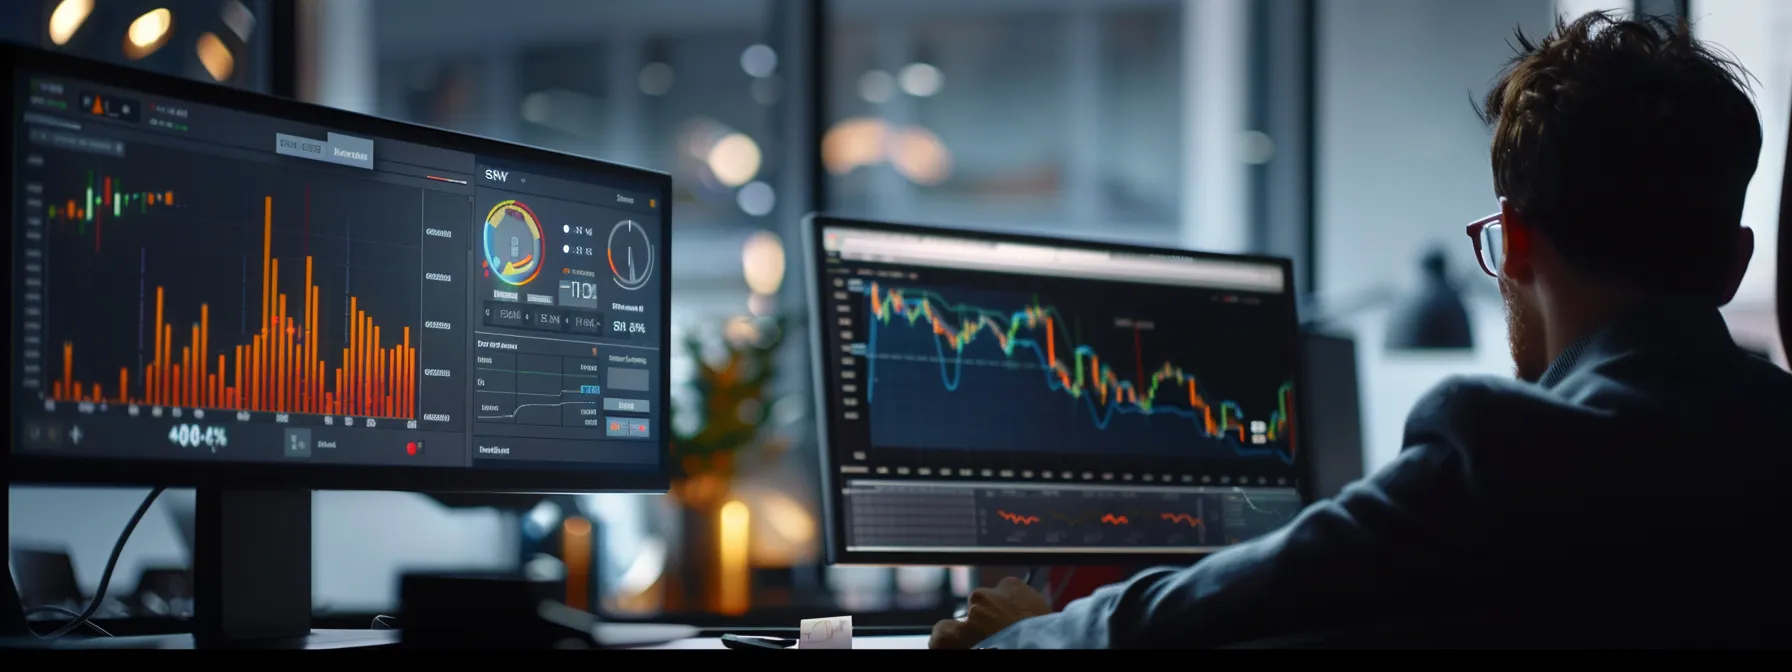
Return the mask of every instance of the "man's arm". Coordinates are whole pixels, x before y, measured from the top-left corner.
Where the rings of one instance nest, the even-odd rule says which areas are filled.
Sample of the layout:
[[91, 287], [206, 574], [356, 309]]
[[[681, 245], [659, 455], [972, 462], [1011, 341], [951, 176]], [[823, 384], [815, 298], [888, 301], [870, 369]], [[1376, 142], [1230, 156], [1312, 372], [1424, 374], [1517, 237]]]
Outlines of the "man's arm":
[[1477, 579], [1490, 531], [1463, 452], [1434, 441], [1410, 446], [1395, 461], [1366, 480], [1348, 486], [1338, 497], [1311, 505], [1292, 522], [1276, 532], [1216, 554], [1187, 569], [1151, 569], [1126, 582], [1106, 587], [1054, 614], [1024, 620], [997, 633], [978, 646], [1004, 648], [1180, 648], [1224, 645], [1273, 636], [1307, 633], [1363, 624], [1412, 608], [1449, 605], [1485, 584]]

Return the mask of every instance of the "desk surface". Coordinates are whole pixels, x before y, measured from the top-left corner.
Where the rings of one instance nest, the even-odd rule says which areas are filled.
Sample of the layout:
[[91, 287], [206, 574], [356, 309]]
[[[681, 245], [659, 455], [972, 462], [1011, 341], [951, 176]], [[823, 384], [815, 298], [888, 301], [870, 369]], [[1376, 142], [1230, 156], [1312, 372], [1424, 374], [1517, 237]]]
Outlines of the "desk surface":
[[[926, 649], [929, 639], [928, 635], [904, 635], [902, 636], [858, 636], [853, 638], [853, 648], [861, 650], [889, 650]], [[719, 637], [701, 637], [687, 639], [662, 645], [641, 648], [650, 650], [725, 650]]]

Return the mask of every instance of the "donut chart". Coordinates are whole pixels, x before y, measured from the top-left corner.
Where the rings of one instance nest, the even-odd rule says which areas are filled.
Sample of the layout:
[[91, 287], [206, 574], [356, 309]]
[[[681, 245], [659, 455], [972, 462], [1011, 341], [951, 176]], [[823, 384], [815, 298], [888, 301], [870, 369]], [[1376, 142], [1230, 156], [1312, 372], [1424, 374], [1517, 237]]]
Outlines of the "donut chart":
[[501, 281], [512, 286], [524, 286], [535, 280], [539, 275], [546, 253], [546, 242], [542, 225], [533, 211], [518, 200], [506, 200], [497, 204], [488, 212], [483, 229], [484, 264], [489, 272]]

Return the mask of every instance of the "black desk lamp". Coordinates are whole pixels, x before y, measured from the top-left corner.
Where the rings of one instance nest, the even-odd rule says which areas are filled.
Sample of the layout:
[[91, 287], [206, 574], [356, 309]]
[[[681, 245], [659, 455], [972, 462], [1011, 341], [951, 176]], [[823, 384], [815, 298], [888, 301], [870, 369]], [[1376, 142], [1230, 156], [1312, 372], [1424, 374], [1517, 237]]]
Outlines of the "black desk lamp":
[[1388, 327], [1387, 347], [1392, 350], [1472, 350], [1474, 346], [1469, 314], [1456, 287], [1449, 277], [1447, 259], [1443, 251], [1435, 249], [1422, 256], [1423, 286], [1420, 291], [1395, 312]]
[[[1329, 310], [1319, 317], [1302, 320], [1302, 330], [1318, 333], [1326, 332], [1332, 323], [1349, 316], [1393, 303], [1399, 304], [1387, 327], [1386, 345], [1389, 350], [1454, 351], [1474, 348], [1470, 318], [1460, 291], [1450, 276], [1445, 251], [1434, 249], [1422, 256], [1423, 286], [1418, 293], [1409, 295], [1386, 287], [1364, 294], [1341, 310]], [[1313, 313], [1318, 306], [1309, 303], [1302, 313]]]

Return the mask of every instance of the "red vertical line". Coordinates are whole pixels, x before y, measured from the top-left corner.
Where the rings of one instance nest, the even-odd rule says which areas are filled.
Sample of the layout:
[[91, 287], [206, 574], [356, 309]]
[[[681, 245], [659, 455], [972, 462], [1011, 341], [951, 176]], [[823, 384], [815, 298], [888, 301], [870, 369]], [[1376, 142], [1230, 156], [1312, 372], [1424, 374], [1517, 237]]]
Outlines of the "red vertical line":
[[217, 365], [212, 392], [212, 405], [218, 408], [228, 408], [225, 390], [227, 383], [226, 357], [221, 353], [217, 357]]
[[1145, 385], [1145, 378], [1143, 374], [1142, 359], [1142, 341], [1139, 327], [1135, 323], [1133, 327], [1135, 346], [1135, 357], [1136, 373], [1134, 393], [1134, 400], [1136, 404], [1137, 386]]
[[118, 403], [123, 404], [130, 403], [128, 383], [128, 368], [121, 367], [119, 373], [119, 390]]
[[370, 373], [368, 389], [368, 402], [370, 409], [370, 415], [378, 415], [381, 411], [378, 399], [383, 371], [381, 370], [380, 327], [376, 325], [372, 327], [367, 353], [369, 358], [369, 369]]
[[[269, 323], [273, 289], [271, 267], [271, 219], [272, 199], [270, 195], [264, 198], [264, 220], [261, 297], [260, 318], [258, 324], [260, 333], [264, 333]], [[256, 387], [259, 381], [251, 380], [251, 385]], [[259, 393], [253, 396], [259, 397]]]
[[77, 402], [85, 401], [83, 394], [83, 387], [82, 383], [76, 382], [72, 386], [70, 400]]

